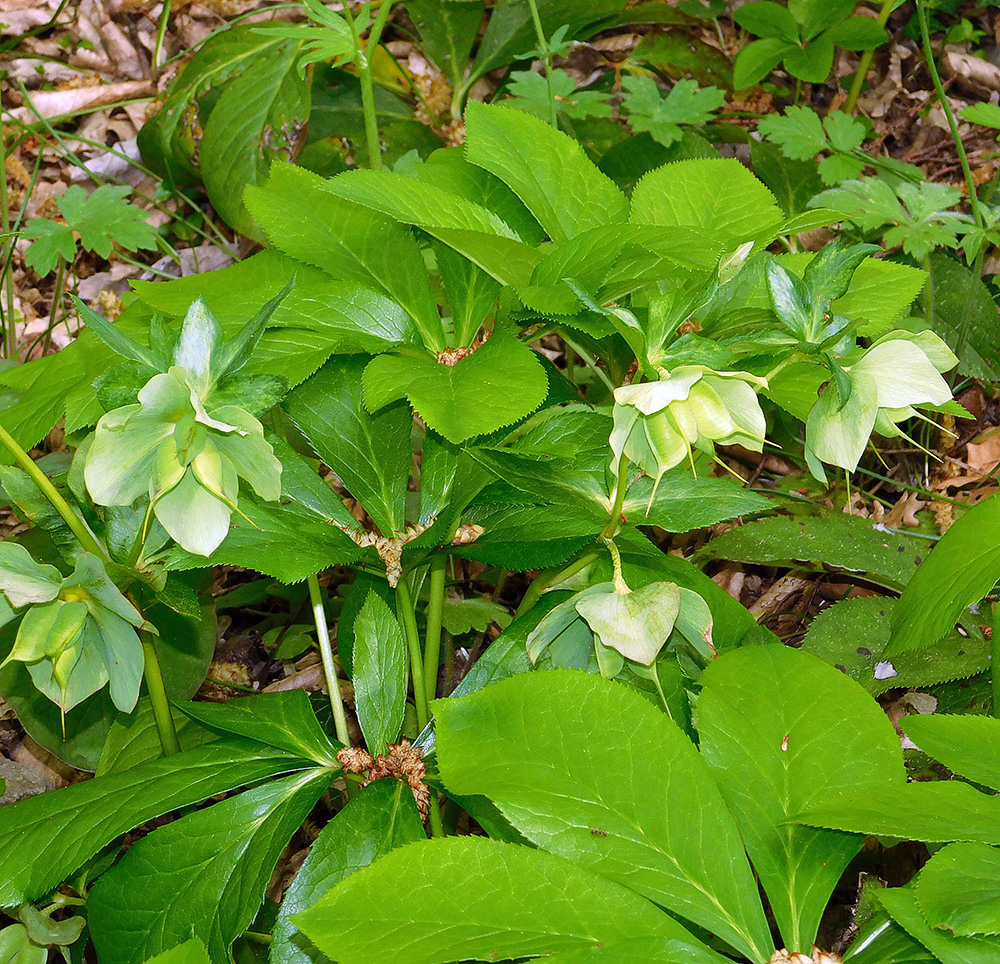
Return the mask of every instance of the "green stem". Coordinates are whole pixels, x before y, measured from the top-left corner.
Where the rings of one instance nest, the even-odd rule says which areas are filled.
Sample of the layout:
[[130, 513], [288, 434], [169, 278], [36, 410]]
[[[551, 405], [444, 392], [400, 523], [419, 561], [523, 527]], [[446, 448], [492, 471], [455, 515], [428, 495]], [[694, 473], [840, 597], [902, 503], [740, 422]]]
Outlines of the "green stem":
[[602, 535], [602, 539], [612, 558], [614, 589], [616, 593], [627, 593], [631, 591], [627, 585], [624, 579], [620, 552], [613, 538], [607, 537]]
[[593, 563], [598, 557], [598, 552], [590, 552], [560, 570], [553, 573], [543, 574], [536, 578], [529, 587], [521, 601], [515, 613], [515, 620], [532, 608], [548, 587], [571, 577]]
[[164, 756], [172, 755], [180, 751], [180, 747], [170, 708], [169, 700], [166, 693], [161, 669], [152, 635], [140, 629], [139, 633], [144, 655], [144, 675], [162, 750]]
[[558, 127], [558, 122], [552, 74], [551, 54], [548, 50], [548, 45], [541, 22], [536, 0], [528, 0], [531, 15], [539, 50], [544, 52], [543, 60], [545, 68], [549, 106], [549, 122], [554, 127]]
[[376, 47], [391, 6], [391, 0], [383, 0], [376, 20], [370, 32], [367, 47], [363, 45], [348, 1], [343, 4], [343, 13], [350, 29], [356, 50], [355, 62], [358, 66], [366, 140], [369, 157], [369, 165], [372, 170], [378, 171], [382, 169], [381, 149], [374, 97], [374, 85], [368, 52]]
[[161, 67], [160, 61], [162, 49], [169, 18], [171, 14], [172, 0], [163, 0], [162, 7], [158, 23], [152, 55], [152, 73], [154, 77], [159, 73]]
[[614, 500], [610, 513], [609, 520], [601, 534], [602, 539], [611, 540], [620, 528], [622, 509], [628, 484], [627, 474], [629, 465], [627, 457], [624, 452], [619, 460]]
[[415, 704], [418, 727], [421, 731], [429, 721], [429, 711], [419, 638], [412, 598], [405, 578], [401, 577], [396, 588], [397, 615], [403, 628], [409, 652]]
[[[17, 357], [17, 342], [14, 318], [13, 264], [12, 259], [14, 239], [10, 238], [3, 242], [3, 261], [2, 284], [5, 301], [5, 313], [3, 337], [4, 351], [3, 357], [11, 360]], [[3, 138], [3, 163], [0, 167], [0, 232], [5, 235], [10, 231], [10, 218], [8, 188], [6, 173], [6, 142]]]
[[426, 630], [423, 666], [427, 703], [436, 698], [439, 671], [443, 608], [445, 597], [447, 556], [442, 552], [437, 552], [431, 561], [430, 568], [429, 601], [426, 616]]
[[807, 357], [804, 353], [798, 351], [794, 351], [763, 376], [766, 381], [769, 381], [787, 368], [796, 363], [803, 360]]
[[[587, 351], [574, 340], [568, 337], [561, 331], [560, 336], [567, 347], [577, 354], [594, 373], [605, 385], [612, 395], [616, 387], [610, 378], [599, 366], [595, 357]], [[568, 364], [568, 352], [567, 354], [567, 366]]]
[[[853, 82], [843, 109], [847, 114], [853, 114], [866, 77], [874, 55], [874, 48], [863, 52]], [[885, 27], [894, 5], [894, 0], [882, 0], [882, 6], [876, 21], [880, 27]]]
[[440, 806], [441, 799], [439, 794], [432, 792], [428, 814], [431, 833], [431, 837], [442, 837], [446, 836], [446, 832], [444, 828]]
[[931, 43], [929, 28], [929, 17], [924, 0], [917, 0], [917, 11], [926, 63], [940, 104], [945, 114], [956, 149], [965, 180], [973, 215], [977, 226], [981, 229], [985, 226], [976, 188], [968, 158], [952, 111], [937, 68]]
[[331, 644], [322, 596], [317, 575], [307, 577], [308, 590], [316, 627], [323, 669], [328, 691], [328, 696], [332, 711], [337, 739], [347, 748], [351, 745], [344, 706]]
[[28, 474], [42, 493], [63, 519], [86, 551], [90, 552], [99, 557], [105, 563], [109, 561], [109, 556], [82, 519], [78, 516], [51, 482], [4, 427], [0, 424], [0, 442]]

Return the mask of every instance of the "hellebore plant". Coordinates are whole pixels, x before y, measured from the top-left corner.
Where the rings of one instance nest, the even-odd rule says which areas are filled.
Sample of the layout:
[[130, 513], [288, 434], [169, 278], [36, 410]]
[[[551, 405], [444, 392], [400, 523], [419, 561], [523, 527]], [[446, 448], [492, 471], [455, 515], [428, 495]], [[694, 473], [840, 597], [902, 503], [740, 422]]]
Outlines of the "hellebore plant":
[[767, 425], [753, 386], [766, 387], [766, 380], [745, 372], [717, 372], [703, 366], [692, 365], [665, 372], [659, 381], [619, 387], [615, 390], [614, 427], [609, 440], [617, 463], [625, 455], [659, 483], [663, 473], [687, 458], [692, 459], [692, 446], [714, 457], [714, 444], [739, 444], [760, 453]]
[[206, 556], [214, 551], [228, 534], [231, 513], [237, 510], [239, 478], [246, 480], [263, 500], [274, 501], [281, 495], [281, 465], [263, 434], [261, 423], [244, 407], [266, 397], [266, 408], [271, 408], [287, 388], [274, 378], [233, 380], [249, 353], [237, 340], [222, 342], [219, 324], [200, 300], [188, 310], [166, 372], [153, 375], [138, 393], [138, 403], [117, 407], [101, 417], [85, 463], [85, 483], [96, 504], [107, 506], [128, 506], [148, 494], [146, 530], [151, 512], [176, 542], [190, 552]]
[[135, 628], [155, 631], [109, 579], [102, 560], [86, 551], [78, 556], [73, 574], [65, 578], [54, 566], [37, 563], [23, 546], [12, 542], [0, 543], [0, 588], [13, 608], [30, 605], [20, 625], [13, 648], [4, 663], [24, 662], [37, 689], [65, 713], [110, 682], [110, 693], [116, 708], [130, 713], [137, 702], [143, 669], [143, 652]]

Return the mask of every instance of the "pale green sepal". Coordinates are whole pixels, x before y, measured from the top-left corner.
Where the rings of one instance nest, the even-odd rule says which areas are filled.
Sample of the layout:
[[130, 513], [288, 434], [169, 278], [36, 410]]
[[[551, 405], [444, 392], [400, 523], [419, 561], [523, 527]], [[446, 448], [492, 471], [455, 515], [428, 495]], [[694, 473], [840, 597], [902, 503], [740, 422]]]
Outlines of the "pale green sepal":
[[186, 313], [180, 334], [174, 347], [173, 358], [174, 365], [184, 369], [189, 373], [191, 386], [202, 398], [206, 395], [212, 384], [211, 361], [213, 351], [221, 338], [221, 330], [216, 320], [201, 298], [192, 304]]
[[227, 534], [232, 510], [199, 484], [193, 473], [188, 471], [177, 486], [157, 500], [155, 507], [156, 517], [171, 537], [187, 551], [207, 557], [221, 544]]
[[17, 608], [32, 603], [45, 603], [57, 598], [63, 575], [55, 567], [37, 563], [23, 546], [15, 542], [7, 541], [0, 543], [0, 587], [12, 607]]
[[711, 610], [703, 598], [695, 591], [680, 586], [680, 602], [678, 614], [673, 630], [678, 633], [694, 647], [698, 653], [707, 660], [717, 657], [712, 635], [713, 627], [713, 618]]
[[575, 599], [576, 609], [605, 645], [615, 649], [627, 658], [646, 665], [652, 664], [672, 631], [680, 609], [680, 590], [675, 584], [667, 582], [654, 582], [634, 592], [606, 592]]
[[272, 446], [264, 439], [262, 424], [247, 412], [234, 406], [227, 406], [217, 410], [216, 414], [237, 426], [242, 434], [238, 436], [221, 436], [213, 440], [223, 457], [232, 463], [240, 477], [247, 481], [257, 494], [264, 500], [273, 501], [280, 499], [282, 464], [274, 454]]
[[78, 593], [87, 604], [92, 615], [96, 615], [100, 607], [114, 614], [137, 628], [143, 625], [143, 617], [120, 591], [108, 575], [102, 562], [98, 557], [90, 553], [82, 553], [77, 560], [74, 573], [66, 579], [63, 585], [64, 596], [69, 597], [72, 591], [78, 587]]
[[862, 374], [870, 376], [875, 382], [877, 389], [877, 403], [879, 408], [898, 408], [921, 403], [942, 404], [952, 399], [951, 390], [927, 356], [915, 343], [906, 340], [894, 339], [879, 344], [868, 350], [851, 369], [852, 381]]
[[112, 701], [120, 712], [131, 713], [137, 702], [144, 669], [144, 656], [141, 643], [135, 631], [126, 620], [107, 609], [94, 611], [92, 615], [99, 631], [94, 641], [107, 671], [110, 683], [109, 690]]
[[926, 356], [938, 372], [942, 373], [952, 370], [959, 362], [958, 358], [941, 338], [934, 332], [930, 330], [925, 330], [915, 333], [902, 330], [894, 330], [878, 340], [877, 345], [894, 341], [909, 341], [916, 345]]
[[876, 382], [872, 377], [856, 371], [851, 371], [852, 393], [846, 404], [838, 408], [839, 396], [831, 387], [813, 405], [806, 422], [806, 442], [815, 457], [829, 464], [836, 465], [854, 472], [870, 437], [878, 411]]
[[121, 408], [106, 414], [98, 422], [93, 442], [88, 453], [84, 473], [87, 488], [95, 503], [102, 505], [129, 505], [146, 493], [158, 459], [157, 449], [161, 442], [172, 433], [174, 424], [163, 420], [158, 412], [143, 412], [138, 404]]

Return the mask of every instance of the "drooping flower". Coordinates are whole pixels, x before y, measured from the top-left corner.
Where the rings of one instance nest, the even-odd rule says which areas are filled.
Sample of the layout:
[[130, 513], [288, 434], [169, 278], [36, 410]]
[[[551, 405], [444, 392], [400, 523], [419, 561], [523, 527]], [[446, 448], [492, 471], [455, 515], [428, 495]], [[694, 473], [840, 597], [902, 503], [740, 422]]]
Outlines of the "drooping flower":
[[615, 390], [614, 423], [610, 442], [616, 461], [625, 456], [659, 481], [664, 472], [690, 457], [692, 447], [714, 455], [714, 444], [740, 444], [755, 451], [761, 452], [766, 426], [754, 386], [766, 387], [766, 380], [745, 372], [720, 372], [701, 366], [680, 366], [657, 381], [621, 387]]
[[957, 358], [937, 335], [926, 330], [914, 336], [889, 338], [869, 348], [847, 372], [851, 391], [845, 402], [831, 384], [813, 406], [806, 421], [806, 457], [811, 470], [817, 478], [824, 478], [821, 461], [854, 472], [873, 430], [887, 437], [902, 435], [898, 423], [919, 414], [914, 406], [946, 404], [952, 397], [951, 390], [940, 374], [957, 365]]

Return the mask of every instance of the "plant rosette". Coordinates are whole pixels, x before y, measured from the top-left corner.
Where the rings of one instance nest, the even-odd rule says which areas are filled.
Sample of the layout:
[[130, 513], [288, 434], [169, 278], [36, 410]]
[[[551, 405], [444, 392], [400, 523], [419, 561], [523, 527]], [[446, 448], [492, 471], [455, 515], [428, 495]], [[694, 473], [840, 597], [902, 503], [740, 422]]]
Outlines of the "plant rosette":
[[663, 473], [691, 456], [692, 446], [714, 457], [714, 444], [739, 444], [760, 453], [767, 425], [754, 389], [766, 387], [766, 379], [744, 372], [720, 372], [701, 366], [680, 366], [657, 381], [620, 387], [615, 390], [614, 422], [610, 443], [617, 464], [623, 455], [654, 477], [658, 486]]
[[279, 498], [281, 489], [281, 465], [263, 434], [262, 424], [246, 410], [233, 403], [233, 389], [216, 390], [224, 372], [213, 371], [213, 360], [226, 354], [219, 349], [220, 332], [216, 321], [199, 302], [188, 313], [173, 353], [174, 364], [165, 372], [152, 376], [138, 393], [138, 404], [122, 406], [106, 413], [98, 422], [85, 467], [85, 481], [95, 503], [106, 506], [129, 506], [144, 495], [149, 497], [151, 510], [170, 536], [188, 552], [209, 556], [227, 536], [232, 512], [238, 510], [239, 477], [247, 481], [259, 497], [270, 502]]
[[115, 706], [123, 712], [131, 712], [138, 698], [144, 662], [142, 647], [135, 631], [136, 627], [156, 632], [111, 581], [99, 557], [89, 553], [79, 555], [73, 574], [64, 578], [57, 568], [36, 562], [24, 547], [11, 541], [0, 544], [0, 587], [12, 607], [30, 606], [22, 619], [12, 650], [2, 665], [14, 662], [25, 663], [37, 689], [59, 706], [64, 714], [111, 681], [110, 694]]
[[833, 381], [813, 406], [806, 421], [806, 459], [814, 478], [826, 480], [820, 461], [841, 467], [850, 472], [855, 471], [873, 430], [886, 437], [900, 436], [911, 441], [898, 427], [898, 423], [912, 417], [922, 417], [914, 406], [941, 406], [952, 400], [951, 390], [941, 374], [957, 365], [957, 358], [939, 337], [929, 330], [909, 337], [896, 335], [871, 346], [846, 372], [850, 390], [845, 400]]

